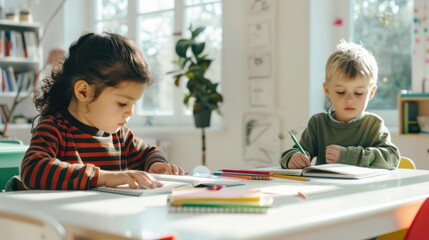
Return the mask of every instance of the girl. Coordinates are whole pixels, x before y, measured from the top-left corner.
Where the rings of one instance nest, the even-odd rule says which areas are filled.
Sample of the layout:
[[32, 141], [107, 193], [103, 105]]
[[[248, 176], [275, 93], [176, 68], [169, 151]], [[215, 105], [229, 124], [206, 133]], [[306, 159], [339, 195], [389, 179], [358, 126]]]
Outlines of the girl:
[[22, 162], [21, 171], [21, 178], [27, 188], [36, 189], [75, 190], [87, 189], [103, 185], [113, 187], [126, 183], [132, 188], [142, 187], [155, 188], [163, 185], [147, 173], [185, 174], [183, 169], [167, 162], [165, 155], [159, 148], [143, 143], [141, 139], [136, 137], [126, 125], [133, 113], [133, 105], [142, 95], [151, 78], [148, 66], [136, 43], [120, 35], [105, 32], [101, 34], [89, 33], [81, 36], [69, 49], [69, 54], [63, 63], [53, 68], [51, 78], [43, 79], [40, 90], [34, 97], [35, 107], [40, 111], [39, 122], [33, 133], [30, 146]]

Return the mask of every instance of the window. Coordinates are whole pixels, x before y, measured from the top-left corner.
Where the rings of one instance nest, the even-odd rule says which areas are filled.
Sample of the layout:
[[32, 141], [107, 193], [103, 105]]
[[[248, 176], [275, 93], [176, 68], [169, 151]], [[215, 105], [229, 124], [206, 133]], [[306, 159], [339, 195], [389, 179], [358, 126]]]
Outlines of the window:
[[221, 77], [222, 25], [222, 0], [98, 0], [96, 8], [96, 25], [97, 31], [109, 31], [125, 35], [133, 39], [140, 45], [151, 67], [155, 82], [145, 92], [142, 100], [136, 104], [133, 122], [140, 125], [192, 125], [191, 111], [184, 106], [183, 102], [184, 84], [179, 88], [175, 87], [173, 78], [166, 73], [177, 68], [173, 62], [176, 58], [175, 49], [175, 43], [182, 34], [187, 34], [190, 23], [194, 26], [207, 26], [206, 30], [201, 37], [207, 39], [206, 53], [213, 59], [218, 59], [218, 61], [213, 61], [207, 74], [211, 80], [219, 82]]
[[412, 59], [413, 17], [413, 0], [353, 0], [351, 5], [352, 9], [352, 15], [351, 20], [352, 24], [351, 31], [351, 37], [356, 42], [360, 42], [373, 53], [379, 65], [378, 86], [377, 92], [373, 100], [369, 102], [368, 109], [397, 109], [397, 94], [403, 89], [411, 89], [412, 79]]

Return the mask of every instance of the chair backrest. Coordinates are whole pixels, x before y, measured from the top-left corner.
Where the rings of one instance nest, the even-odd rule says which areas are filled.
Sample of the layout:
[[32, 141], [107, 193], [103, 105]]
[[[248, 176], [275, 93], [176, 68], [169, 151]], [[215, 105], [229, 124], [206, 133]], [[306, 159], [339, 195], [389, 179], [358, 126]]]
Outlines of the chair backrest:
[[419, 239], [428, 239], [429, 237], [429, 231], [428, 233], [429, 225], [429, 198], [427, 198], [423, 203], [419, 209], [408, 230], [406, 234], [404, 239], [406, 240]]
[[409, 158], [405, 157], [401, 157], [400, 160], [399, 164], [399, 168], [410, 169], [416, 169], [416, 167], [413, 161]]
[[48, 216], [38, 212], [25, 211], [14, 208], [10, 206], [0, 206], [0, 233], [1, 239], [19, 239], [52, 240], [60, 240], [66, 238], [64, 227], [56, 220]]
[[3, 191], [8, 180], [12, 177], [19, 174], [21, 162], [28, 147], [28, 146], [24, 145], [20, 140], [14, 139], [0, 139], [0, 157], [1, 161], [0, 162], [0, 192]]

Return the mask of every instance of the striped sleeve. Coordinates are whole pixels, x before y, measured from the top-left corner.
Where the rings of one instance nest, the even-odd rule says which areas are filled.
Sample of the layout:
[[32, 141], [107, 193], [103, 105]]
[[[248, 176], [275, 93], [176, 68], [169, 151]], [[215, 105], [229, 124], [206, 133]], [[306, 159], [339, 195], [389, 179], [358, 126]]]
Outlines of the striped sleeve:
[[[36, 189], [59, 190], [81, 190], [96, 186], [97, 180], [99, 173], [99, 168], [91, 164], [84, 164], [80, 161], [77, 151], [73, 153], [65, 150], [68, 143], [66, 128], [60, 126], [54, 121], [48, 118], [40, 122], [32, 136], [31, 143], [25, 155], [21, 165], [21, 177], [23, 182], [27, 188]], [[73, 161], [69, 160], [65, 161], [60, 160], [62, 157], [71, 154], [76, 156]]]
[[135, 136], [130, 129], [124, 127], [123, 132], [123, 136], [125, 140], [125, 152], [127, 156], [128, 165], [128, 169], [132, 169], [139, 170], [148, 171], [151, 165], [156, 162], [161, 162], [168, 163], [166, 156], [162, 149], [158, 147], [144, 143], [141, 139]]

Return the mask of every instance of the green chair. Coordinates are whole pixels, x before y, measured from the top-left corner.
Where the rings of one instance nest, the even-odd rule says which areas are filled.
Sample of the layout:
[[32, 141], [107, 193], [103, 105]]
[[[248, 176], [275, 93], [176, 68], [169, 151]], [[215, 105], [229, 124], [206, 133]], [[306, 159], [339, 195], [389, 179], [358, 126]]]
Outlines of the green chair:
[[14, 139], [0, 139], [0, 192], [4, 191], [6, 183], [14, 176], [19, 174], [21, 162], [28, 147], [28, 146], [24, 145], [20, 140]]

